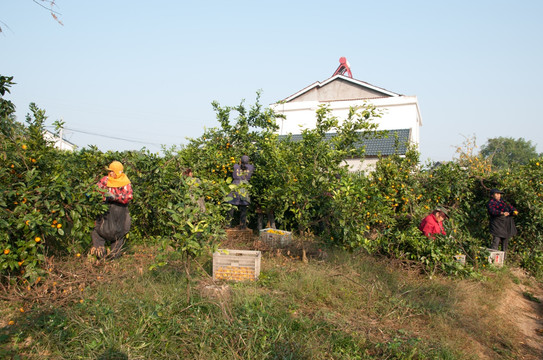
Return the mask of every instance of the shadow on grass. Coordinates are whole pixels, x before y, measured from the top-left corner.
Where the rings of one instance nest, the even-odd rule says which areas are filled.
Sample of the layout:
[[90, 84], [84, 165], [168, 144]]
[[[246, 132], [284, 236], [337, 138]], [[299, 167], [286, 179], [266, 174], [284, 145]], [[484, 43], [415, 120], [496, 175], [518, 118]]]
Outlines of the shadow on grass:
[[49, 338], [53, 338], [61, 342], [67, 341], [74, 335], [68, 327], [69, 320], [64, 311], [56, 309], [57, 310], [50, 310], [37, 312], [30, 317], [22, 315], [14, 320], [14, 324], [0, 329], [0, 359], [8, 358], [19, 359], [21, 354], [26, 353], [35, 345], [35, 339], [37, 334], [46, 334]]
[[129, 359], [127, 355], [115, 349], [107, 349], [105, 352], [97, 357], [97, 360], [127, 360]]

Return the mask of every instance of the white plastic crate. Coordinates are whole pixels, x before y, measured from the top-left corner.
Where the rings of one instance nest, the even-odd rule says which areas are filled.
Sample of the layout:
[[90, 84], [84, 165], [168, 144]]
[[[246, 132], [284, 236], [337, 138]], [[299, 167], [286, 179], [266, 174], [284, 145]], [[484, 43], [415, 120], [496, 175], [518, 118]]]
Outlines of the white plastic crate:
[[504, 262], [505, 253], [502, 251], [500, 251], [492, 249], [486, 249], [489, 253], [488, 259], [489, 263], [490, 263], [498, 267], [499, 267], [503, 266]]
[[458, 255], [454, 255], [454, 257], [455, 261], [463, 265], [465, 265], [466, 261], [466, 255], [460, 254], [456, 254]]
[[220, 249], [213, 254], [213, 280], [253, 281], [257, 281], [260, 273], [261, 259], [261, 251], [239, 250]]
[[292, 233], [287, 231], [269, 228], [264, 229], [260, 230], [259, 236], [262, 243], [273, 248], [279, 248], [287, 246], [292, 243]]

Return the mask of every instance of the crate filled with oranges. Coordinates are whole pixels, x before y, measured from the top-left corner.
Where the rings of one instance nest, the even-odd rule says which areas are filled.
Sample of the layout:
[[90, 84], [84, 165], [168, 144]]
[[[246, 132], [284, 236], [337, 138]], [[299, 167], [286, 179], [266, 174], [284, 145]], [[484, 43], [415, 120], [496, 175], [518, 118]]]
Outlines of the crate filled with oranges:
[[287, 231], [269, 228], [265, 228], [260, 231], [259, 237], [261, 242], [266, 245], [273, 248], [281, 248], [290, 245], [292, 242], [292, 233]]
[[261, 251], [239, 250], [218, 249], [213, 255], [213, 280], [220, 280], [247, 281], [257, 281], [260, 273], [261, 257]]

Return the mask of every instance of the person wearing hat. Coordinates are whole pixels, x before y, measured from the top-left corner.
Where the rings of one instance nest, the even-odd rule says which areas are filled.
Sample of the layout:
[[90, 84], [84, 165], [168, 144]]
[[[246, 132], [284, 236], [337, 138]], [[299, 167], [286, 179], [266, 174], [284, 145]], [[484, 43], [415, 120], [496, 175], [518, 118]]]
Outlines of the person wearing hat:
[[508, 248], [509, 239], [517, 234], [517, 230], [514, 222], [513, 215], [517, 215], [518, 211], [511, 205], [501, 199], [502, 195], [504, 192], [498, 189], [491, 189], [490, 194], [491, 198], [487, 205], [488, 213], [490, 217], [489, 229], [491, 234], [493, 237], [491, 248], [495, 250], [499, 249], [500, 241], [502, 244], [502, 251], [506, 252]]
[[104, 196], [103, 200], [109, 207], [108, 211], [96, 220], [95, 227], [91, 235], [92, 243], [91, 254], [95, 255], [99, 258], [103, 258], [106, 253], [105, 245], [107, 241], [112, 245], [108, 257], [115, 258], [121, 255], [126, 235], [128, 234], [131, 224], [131, 220], [128, 209], [128, 205], [133, 197], [133, 192], [130, 180], [124, 172], [123, 165], [118, 161], [114, 161], [107, 167], [108, 175], [101, 178], [97, 185], [103, 192]]
[[[240, 212], [240, 229], [246, 229], [247, 215], [247, 209], [250, 203], [250, 198], [248, 188], [240, 187], [244, 184], [248, 184], [251, 177], [254, 171], [254, 165], [250, 164], [249, 156], [243, 155], [241, 158], [241, 164], [235, 164], [232, 175], [233, 179], [232, 184], [241, 186], [228, 195], [233, 198], [229, 202], [230, 204], [236, 206]], [[230, 219], [233, 220], [235, 208], [230, 211]]]
[[443, 225], [443, 221], [449, 217], [447, 212], [444, 208], [438, 207], [431, 213], [424, 218], [419, 226], [419, 230], [426, 236], [429, 238], [434, 239], [436, 234], [446, 235]]

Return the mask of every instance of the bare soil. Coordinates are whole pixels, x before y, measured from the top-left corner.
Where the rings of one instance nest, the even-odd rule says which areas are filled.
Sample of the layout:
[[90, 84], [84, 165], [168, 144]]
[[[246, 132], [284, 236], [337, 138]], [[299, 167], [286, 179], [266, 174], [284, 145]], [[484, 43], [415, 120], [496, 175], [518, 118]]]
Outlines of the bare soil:
[[523, 352], [519, 355], [521, 359], [543, 359], [543, 285], [532, 280], [521, 269], [511, 269], [512, 273], [519, 279], [519, 283], [507, 289], [501, 303], [497, 308], [501, 318], [516, 325], [524, 340], [521, 344]]

